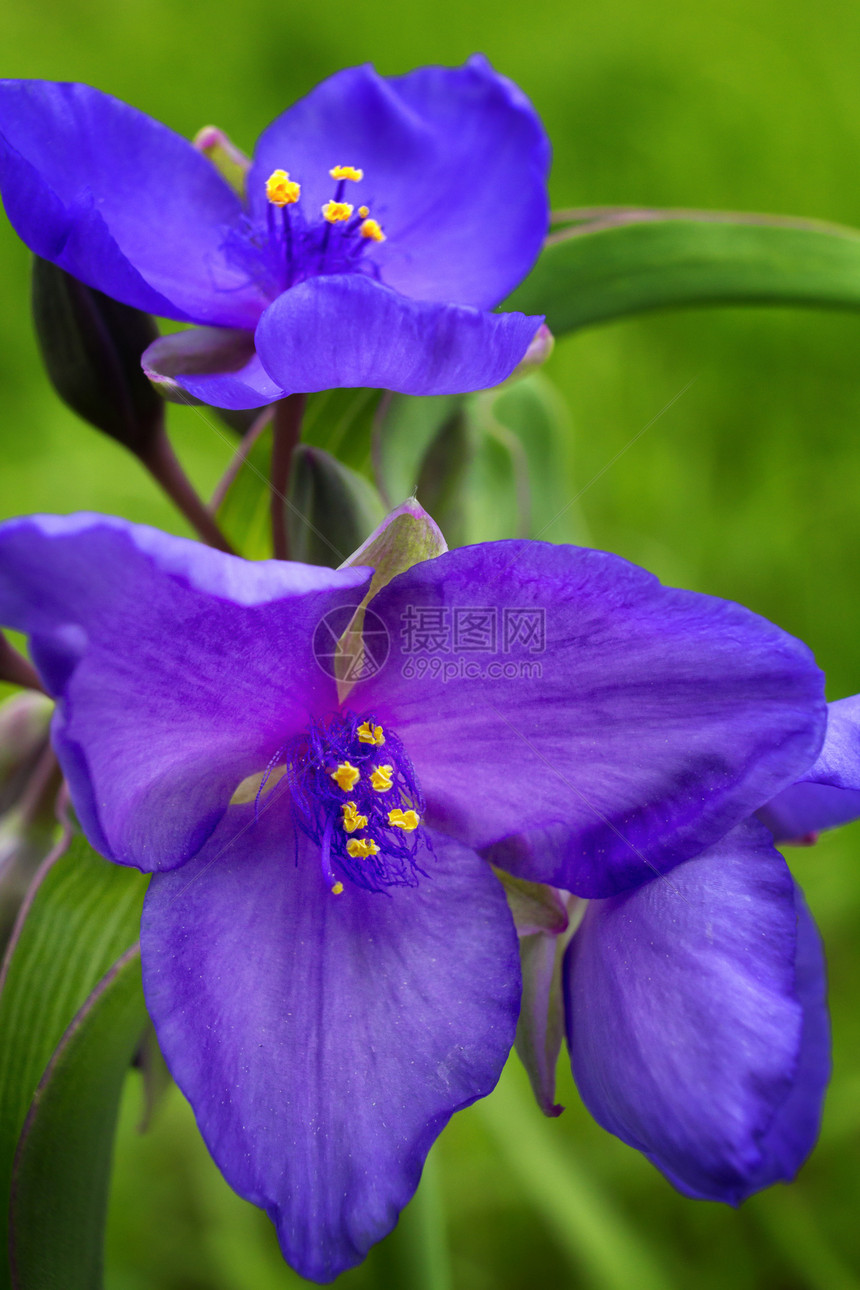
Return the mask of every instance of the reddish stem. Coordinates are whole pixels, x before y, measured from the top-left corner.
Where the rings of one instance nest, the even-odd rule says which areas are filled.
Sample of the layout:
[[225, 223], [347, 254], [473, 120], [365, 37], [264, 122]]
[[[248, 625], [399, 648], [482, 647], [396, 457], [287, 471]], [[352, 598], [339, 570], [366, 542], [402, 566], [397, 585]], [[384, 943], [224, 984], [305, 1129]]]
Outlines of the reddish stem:
[[13, 647], [0, 632], [0, 681], [46, 693], [37, 673], [28, 660]]
[[231, 554], [235, 553], [204, 503], [191, 484], [173, 450], [165, 431], [161, 427], [144, 453], [140, 453], [140, 460], [163, 490], [189, 522], [203, 541], [217, 549]]

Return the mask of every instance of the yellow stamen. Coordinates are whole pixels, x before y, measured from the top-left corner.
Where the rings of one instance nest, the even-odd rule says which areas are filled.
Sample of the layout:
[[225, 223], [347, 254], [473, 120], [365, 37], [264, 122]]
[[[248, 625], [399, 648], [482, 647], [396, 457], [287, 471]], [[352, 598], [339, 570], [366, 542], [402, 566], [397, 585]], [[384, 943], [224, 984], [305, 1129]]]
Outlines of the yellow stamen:
[[334, 772], [330, 772], [332, 777], [344, 792], [350, 792], [360, 778], [360, 773], [359, 769], [353, 766], [348, 761], [340, 764]]
[[357, 733], [360, 742], [379, 745], [383, 745], [385, 741], [384, 734], [381, 726], [373, 726], [366, 720], [358, 729]]
[[339, 165], [332, 168], [329, 172], [330, 176], [336, 180], [349, 180], [357, 182], [363, 179], [364, 173], [362, 169], [357, 168], [350, 166]]
[[369, 208], [363, 205], [358, 208], [358, 214], [362, 219], [366, 218], [369, 214]]
[[398, 808], [390, 811], [388, 815], [389, 824], [410, 832], [415, 830], [418, 826], [420, 821], [417, 813], [413, 810], [408, 810], [405, 812]]
[[338, 881], [331, 887], [331, 894], [337, 896], [343, 893], [344, 887], [342, 882]]
[[361, 838], [355, 839], [350, 839], [347, 843], [347, 851], [352, 858], [371, 856], [379, 853], [379, 848], [373, 839]]
[[372, 787], [375, 791], [380, 793], [389, 791], [392, 787], [392, 782], [391, 778], [393, 770], [392, 765], [380, 765], [374, 769], [371, 775], [371, 783]]
[[269, 202], [277, 206], [281, 207], [298, 202], [300, 196], [301, 188], [299, 184], [290, 180], [288, 172], [282, 169], [275, 169], [266, 182], [266, 195]]
[[346, 832], [351, 833], [367, 826], [368, 820], [366, 816], [359, 814], [355, 802], [350, 801], [342, 806], [343, 820], [343, 827]]
[[344, 222], [350, 218], [353, 212], [354, 207], [350, 204], [345, 202], [337, 202], [332, 200], [326, 203], [322, 208], [323, 217], [330, 223]]
[[362, 237], [377, 242], [382, 242], [387, 239], [379, 223], [374, 219], [366, 217], [360, 227], [360, 232]]

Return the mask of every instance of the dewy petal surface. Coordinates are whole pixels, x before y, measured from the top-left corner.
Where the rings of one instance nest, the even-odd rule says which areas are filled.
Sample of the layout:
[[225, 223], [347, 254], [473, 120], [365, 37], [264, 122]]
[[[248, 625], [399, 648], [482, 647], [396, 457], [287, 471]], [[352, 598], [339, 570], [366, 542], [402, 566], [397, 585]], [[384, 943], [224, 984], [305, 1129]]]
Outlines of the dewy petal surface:
[[349, 185], [349, 200], [359, 199], [383, 225], [387, 240], [372, 253], [385, 283], [417, 299], [490, 308], [499, 303], [527, 273], [537, 257], [548, 226], [547, 175], [551, 150], [540, 120], [524, 94], [478, 55], [459, 68], [425, 67], [398, 78], [384, 78], [368, 65], [339, 71], [276, 119], [260, 136], [249, 178], [249, 192], [262, 204], [265, 181], [274, 168], [284, 168], [302, 185], [302, 205], [315, 212], [332, 196], [333, 184], [327, 172], [334, 165], [347, 164], [363, 168], [363, 182]]
[[231, 265], [224, 253], [225, 234], [240, 220], [241, 203], [208, 160], [186, 140], [138, 110], [88, 86], [42, 81], [0, 81], [0, 187], [8, 216], [20, 237], [31, 249], [106, 294], [149, 312], [206, 323], [252, 329], [266, 301], [245, 271]]
[[281, 743], [307, 723], [308, 713], [335, 706], [334, 684], [315, 664], [310, 647], [314, 626], [329, 608], [359, 600], [370, 578], [366, 570], [333, 571], [274, 561], [253, 564], [190, 541], [105, 516], [82, 516], [17, 519], [0, 527], [0, 623], [30, 634], [34, 659], [59, 708], [53, 738], [84, 827], [94, 845], [108, 857], [147, 870], [170, 868], [192, 856], [212, 832], [241, 779], [264, 768]]
[[[806, 647], [757, 615], [730, 602], [663, 586], [653, 576], [608, 553], [540, 543], [499, 542], [453, 551], [395, 578], [371, 603], [386, 623], [394, 646], [385, 671], [357, 687], [351, 701], [396, 728], [414, 762], [434, 825], [479, 849], [506, 842], [491, 858], [501, 867], [584, 896], [606, 896], [640, 883], [701, 851], [805, 771], [819, 751], [824, 725], [823, 679]], [[404, 625], [414, 621], [416, 611], [445, 614], [452, 643], [457, 609], [497, 614], [496, 653], [431, 649], [420, 672]], [[545, 649], [514, 643], [504, 652], [505, 613], [524, 623], [545, 614]], [[483, 673], [488, 664], [503, 668], [501, 676]], [[480, 670], [470, 678], [461, 663]]]
[[816, 762], [801, 778], [800, 782], [786, 789], [757, 814], [772, 832], [777, 842], [813, 840], [816, 833], [860, 818], [860, 695], [851, 697], [828, 704], [827, 730], [824, 743]]
[[815, 1141], [830, 1063], [822, 949], [787, 869], [762, 826], [751, 820], [707, 852], [631, 893], [591, 904], [568, 952], [565, 975], [568, 1038], [575, 1076], [582, 1098], [599, 1123], [645, 1154], [687, 1194], [736, 1204], [764, 1185], [794, 1176]]
[[464, 393], [497, 385], [518, 365], [542, 320], [517, 313], [493, 314], [472, 308], [413, 300], [364, 276], [342, 274], [310, 279], [281, 294], [263, 314], [254, 340], [267, 373], [286, 390], [308, 392], [340, 387], [374, 387], [415, 395]]
[[255, 351], [252, 334], [246, 331], [216, 328], [194, 327], [189, 330], [160, 337], [144, 351], [141, 361], [146, 375], [173, 401], [182, 400], [174, 386], [202, 402], [215, 407], [240, 409], [260, 407], [284, 397], [287, 392], [269, 377]]
[[301, 833], [296, 852], [285, 794], [254, 823], [253, 808], [232, 808], [205, 850], [179, 872], [157, 876], [149, 888], [141, 926], [145, 998], [171, 1071], [194, 1108], [200, 1129], [221, 1171], [241, 1196], [265, 1208], [275, 1222], [285, 1257], [304, 1276], [325, 1282], [356, 1262], [391, 1228], [416, 1187], [427, 1150], [452, 1113], [493, 1089], [513, 1040], [520, 995], [516, 936], [501, 888], [482, 860], [446, 839], [434, 839], [435, 854], [424, 857], [427, 876], [416, 888], [393, 888], [390, 896], [366, 892], [348, 883], [342, 895], [332, 896], [320, 873], [318, 849]]

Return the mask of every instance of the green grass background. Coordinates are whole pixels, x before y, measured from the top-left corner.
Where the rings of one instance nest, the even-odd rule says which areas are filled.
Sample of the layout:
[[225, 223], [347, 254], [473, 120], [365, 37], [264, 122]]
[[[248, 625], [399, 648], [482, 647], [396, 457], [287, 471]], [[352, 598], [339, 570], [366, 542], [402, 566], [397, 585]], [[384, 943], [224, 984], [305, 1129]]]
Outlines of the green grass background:
[[[140, 0], [121, 6], [102, 0], [7, 0], [0, 13], [4, 75], [84, 80], [123, 97], [189, 135], [206, 122], [220, 124], [247, 150], [268, 120], [327, 74], [348, 63], [370, 59], [387, 74], [430, 61], [454, 63], [481, 49], [534, 98], [555, 143], [552, 197], [556, 206], [634, 203], [780, 212], [860, 224], [860, 7], [846, 0], [727, 0], [719, 5], [683, 0], [563, 0], [525, 5], [506, 0], [423, 0], [299, 6], [290, 0]], [[860, 544], [860, 318], [852, 314], [756, 309], [686, 311], [613, 324], [561, 342], [548, 369], [571, 409], [567, 487], [575, 495], [692, 379], [691, 386], [580, 499], [592, 542], [650, 566], [667, 580], [742, 601], [808, 640], [830, 677], [830, 698], [860, 690], [858, 555]], [[522, 1073], [512, 1065], [493, 1099], [458, 1116], [433, 1151], [430, 1174], [396, 1234], [341, 1283], [346, 1287], [440, 1287], [448, 1270], [454, 1290], [516, 1290], [520, 1287], [715, 1287], [842, 1290], [860, 1286], [860, 1014], [855, 1003], [860, 955], [860, 824], [789, 857], [824, 931], [829, 955], [835, 1034], [835, 1072], [820, 1145], [793, 1188], [779, 1187], [736, 1210], [681, 1199], [645, 1161], [597, 1128], [579, 1106], [568, 1073], [560, 1074], [567, 1114], [548, 1124], [530, 1107]], [[268, 1290], [300, 1284], [280, 1260], [266, 1218], [231, 1194], [209, 1161], [184, 1102], [173, 1089], [147, 1136], [136, 1133], [140, 1091], [132, 1077], [123, 1113], [108, 1238], [107, 1290]], [[35, 510], [103, 509], [185, 533], [184, 525], [122, 450], [88, 430], [58, 403], [39, 369], [28, 314], [28, 256], [7, 225], [0, 224], [0, 516]], [[183, 408], [171, 416], [175, 443], [201, 490], [212, 488], [229, 447], [201, 418]], [[498, 203], [516, 200], [517, 175]]]

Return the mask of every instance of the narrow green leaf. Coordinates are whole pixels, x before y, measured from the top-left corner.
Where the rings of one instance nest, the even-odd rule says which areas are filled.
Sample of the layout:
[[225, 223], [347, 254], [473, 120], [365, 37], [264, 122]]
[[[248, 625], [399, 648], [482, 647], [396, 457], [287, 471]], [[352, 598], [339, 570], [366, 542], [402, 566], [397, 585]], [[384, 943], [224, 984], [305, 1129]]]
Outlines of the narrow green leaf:
[[373, 431], [373, 455], [378, 487], [391, 506], [397, 506], [414, 492], [425, 456], [446, 425], [456, 416], [463, 401], [462, 396], [442, 396], [414, 397], [401, 394], [389, 394], [380, 403]]
[[854, 309], [860, 307], [860, 233], [843, 227], [764, 217], [662, 212], [632, 212], [553, 233], [531, 274], [506, 303], [507, 308], [542, 314], [556, 336], [599, 322], [654, 309], [687, 305], [726, 304], [787, 304]]
[[93, 1290], [101, 1285], [104, 1235], [113, 1139], [123, 1082], [147, 1021], [141, 982], [139, 947], [131, 947], [96, 987], [68, 1027], [38, 1087], [23, 1130], [15, 1160], [10, 1211], [10, 1254], [14, 1290]]
[[217, 510], [216, 519], [220, 528], [238, 553], [248, 559], [268, 559], [272, 554], [270, 491], [269, 481], [272, 451], [272, 427], [269, 423], [246, 451], [244, 459]]
[[[30, 892], [7, 953], [0, 987], [0, 1221], [6, 1221], [13, 1157], [24, 1121], [44, 1070], [73, 1017], [106, 971], [137, 938], [145, 880], [137, 871], [113, 865], [99, 857], [82, 837], [75, 836], [65, 851], [55, 853], [43, 866]], [[0, 1260], [0, 1290], [10, 1285], [7, 1261]]]
[[521, 1188], [523, 1198], [534, 1206], [568, 1259], [575, 1283], [601, 1290], [668, 1290], [671, 1281], [662, 1269], [658, 1254], [601, 1192], [598, 1181], [581, 1169], [569, 1145], [554, 1130], [555, 1123], [540, 1116], [529, 1092], [522, 1090], [524, 1075], [510, 1062], [493, 1094], [477, 1104], [478, 1111], [506, 1159], [507, 1166]]

